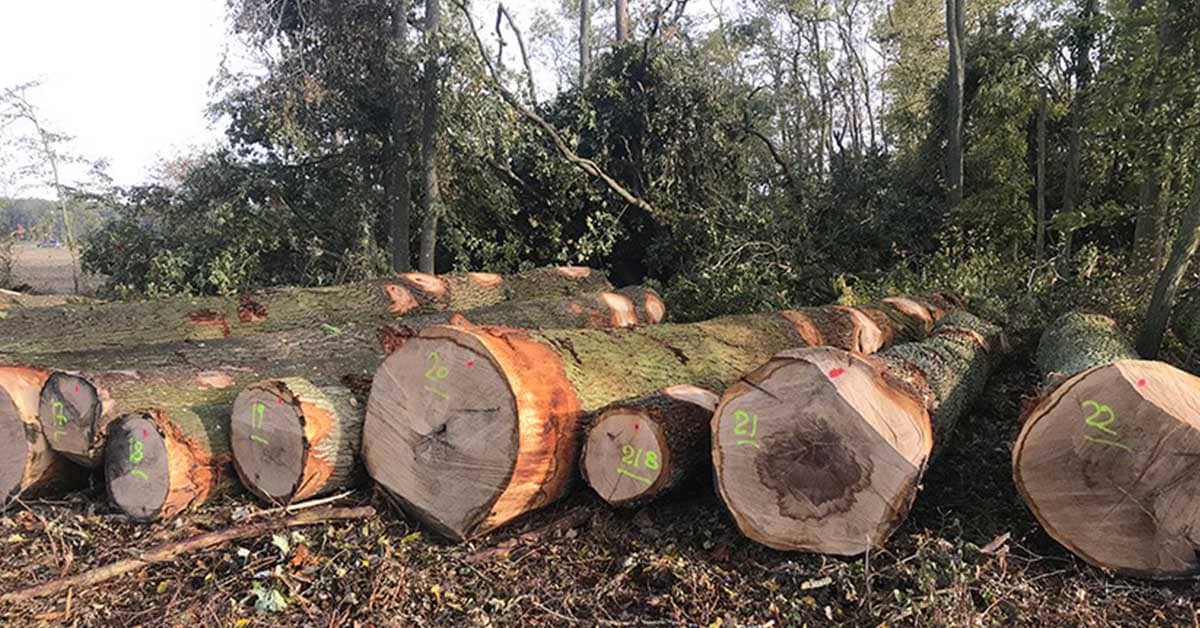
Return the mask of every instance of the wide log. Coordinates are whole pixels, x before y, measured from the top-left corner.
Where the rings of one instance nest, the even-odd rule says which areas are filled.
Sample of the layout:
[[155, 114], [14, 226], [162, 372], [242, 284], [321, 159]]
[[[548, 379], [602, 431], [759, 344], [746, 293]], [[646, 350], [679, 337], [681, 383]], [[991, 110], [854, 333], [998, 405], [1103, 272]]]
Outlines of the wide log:
[[1038, 367], [1046, 377], [1045, 388], [1027, 413], [1013, 450], [1013, 480], [1030, 510], [1052, 538], [1092, 565], [1130, 576], [1163, 579], [1190, 577], [1200, 574], [1200, 479], [1195, 464], [1200, 458], [1200, 379], [1162, 362], [1139, 360], [1113, 321], [1103, 315], [1069, 312], [1045, 330], [1038, 351]]
[[717, 391], [782, 349], [806, 345], [815, 340], [844, 343], [852, 350], [874, 349], [893, 338], [916, 334], [957, 303], [945, 298], [923, 300], [904, 299], [857, 309], [836, 306], [758, 315], [733, 316], [700, 323], [611, 330], [554, 330], [532, 331], [466, 325], [428, 328], [403, 344], [376, 370], [364, 425], [363, 454], [369, 474], [416, 517], [446, 536], [460, 540], [481, 534], [561, 497], [576, 461], [579, 417], [613, 402], [684, 383]]
[[81, 484], [85, 477], [84, 472], [51, 451], [36, 418], [38, 394], [48, 375], [45, 370], [29, 367], [0, 367], [0, 511], [12, 500], [22, 496], [33, 496], [67, 490]]
[[271, 288], [235, 297], [177, 297], [144, 301], [11, 309], [0, 320], [0, 353], [41, 353], [79, 351], [190, 340], [205, 340], [328, 326], [339, 328], [348, 324], [377, 325], [418, 314], [467, 310], [509, 301], [568, 296], [612, 289], [603, 274], [583, 267], [540, 268], [506, 277], [485, 273], [432, 276], [420, 273], [408, 273], [385, 279], [329, 287], [309, 288]]
[[942, 318], [925, 341], [898, 345], [873, 357], [829, 347], [786, 350], [726, 389], [711, 423], [712, 455], [719, 493], [744, 536], [773, 548], [853, 556], [881, 546], [905, 519], [929, 462], [949, 438], [955, 423], [982, 391], [995, 353], [1005, 344], [998, 328], [963, 311]]

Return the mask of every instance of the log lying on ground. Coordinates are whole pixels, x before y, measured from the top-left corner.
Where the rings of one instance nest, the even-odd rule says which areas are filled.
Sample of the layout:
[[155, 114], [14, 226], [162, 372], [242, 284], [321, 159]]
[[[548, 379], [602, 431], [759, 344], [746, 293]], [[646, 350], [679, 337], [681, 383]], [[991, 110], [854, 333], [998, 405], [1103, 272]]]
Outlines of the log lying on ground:
[[319, 288], [275, 288], [236, 297], [182, 297], [136, 302], [117, 302], [94, 305], [66, 305], [55, 308], [10, 309], [0, 323], [0, 353], [42, 353], [85, 350], [188, 340], [207, 340], [330, 325], [337, 327], [352, 323], [378, 325], [404, 316], [445, 311], [462, 311], [506, 301], [568, 296], [611, 289], [602, 273], [585, 268], [567, 267], [538, 269], [506, 277], [481, 273], [435, 276], [412, 272], [388, 279]]
[[285, 504], [323, 495], [353, 484], [360, 476], [359, 454], [365, 406], [344, 385], [318, 387], [304, 378], [281, 378], [252, 384], [239, 394], [233, 406], [230, 431], [235, 468], [243, 484], [253, 493], [265, 501]]
[[[132, 360], [116, 348], [105, 352], [81, 352], [76, 355], [112, 355], [111, 360], [91, 359], [99, 367], [80, 371], [54, 370], [42, 392], [38, 416], [52, 448], [80, 464], [92, 467], [100, 465], [107, 426], [125, 413], [156, 405], [156, 400], [130, 388], [131, 371], [139, 379], [149, 366]], [[629, 321], [654, 322], [664, 317], [665, 309], [653, 290], [635, 287], [610, 292], [502, 303], [462, 313], [429, 314], [405, 318], [405, 328], [384, 328], [379, 335], [385, 351], [390, 353], [417, 329], [467, 318], [483, 324], [523, 325], [531, 322], [547, 327], [623, 325]], [[210, 341], [210, 348], [200, 360], [214, 369], [224, 364], [258, 372], [265, 361], [276, 360], [278, 368], [271, 369], [273, 375], [306, 377], [312, 373], [291, 371], [294, 365], [278, 358], [280, 347], [301, 346], [320, 352], [329, 351], [332, 358], [339, 352], [350, 351], [345, 364], [358, 363], [353, 371], [335, 370], [337, 376], [322, 378], [320, 385], [338, 384], [341, 375], [373, 372], [383, 354], [365, 348], [368, 342], [360, 339], [369, 330], [347, 325], [337, 341], [326, 338], [325, 332], [308, 329]], [[204, 368], [185, 368], [189, 363], [172, 358], [179, 347], [201, 347], [188, 343], [148, 345], [141, 359], [167, 367], [179, 386], [186, 388], [201, 385], [194, 377]], [[71, 369], [72, 358], [64, 353], [63, 357], [44, 356], [43, 363], [56, 365], [60, 369]], [[104, 338], [105, 330], [98, 330], [92, 335]], [[255, 381], [239, 377], [243, 385]], [[121, 369], [123, 363], [138, 370]]]
[[1004, 342], [998, 328], [963, 311], [944, 316], [926, 341], [895, 346], [873, 357], [831, 348], [796, 349], [783, 352], [727, 389], [712, 420], [712, 455], [719, 493], [744, 536], [776, 549], [854, 555], [882, 545], [905, 519], [936, 446], [944, 446], [955, 423], [983, 389], [993, 356]]
[[96, 299], [75, 295], [46, 295], [30, 294], [9, 290], [0, 289], [0, 311], [9, 310], [4, 314], [0, 314], [0, 318], [6, 317], [11, 311], [24, 308], [56, 307], [71, 304], [91, 304], [100, 303]]
[[80, 483], [84, 475], [81, 469], [73, 466], [50, 450], [36, 418], [38, 393], [48, 374], [44, 370], [24, 367], [0, 367], [0, 509], [6, 506], [10, 500], [18, 496], [43, 494], [71, 488]]
[[642, 397], [610, 405], [600, 412], [588, 430], [584, 442], [580, 465], [584, 479], [605, 501], [615, 506], [636, 506], [664, 494], [707, 463], [709, 423], [718, 400], [716, 393], [690, 385], [675, 385]]
[[1200, 379], [1161, 362], [1139, 360], [1110, 318], [1094, 314], [1069, 313], [1047, 328], [1038, 347], [1038, 367], [1048, 377], [1044, 393], [1027, 414], [1013, 450], [1013, 478], [1024, 500], [1050, 536], [1089, 563], [1127, 575], [1166, 579], [1200, 574], [1200, 480], [1195, 464], [1200, 458]]
[[577, 456], [577, 423], [581, 412], [591, 412], [617, 400], [636, 397], [679, 383], [719, 390], [782, 349], [805, 345], [814, 338], [844, 342], [853, 349], [875, 348], [887, 338], [921, 334], [928, 322], [955, 305], [944, 298], [924, 302], [904, 299], [857, 309], [832, 307], [758, 315], [732, 316], [701, 323], [612, 330], [525, 331], [490, 327], [434, 327], [414, 336], [384, 361], [374, 377], [364, 428], [363, 453], [369, 475], [432, 529], [458, 540], [486, 532], [521, 514], [550, 503], [562, 495]]

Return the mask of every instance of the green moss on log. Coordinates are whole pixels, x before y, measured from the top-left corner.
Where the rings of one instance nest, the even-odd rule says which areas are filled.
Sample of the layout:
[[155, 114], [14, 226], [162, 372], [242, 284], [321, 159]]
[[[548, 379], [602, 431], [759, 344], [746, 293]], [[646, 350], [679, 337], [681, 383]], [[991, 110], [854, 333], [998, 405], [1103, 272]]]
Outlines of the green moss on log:
[[1039, 343], [1036, 360], [1039, 371], [1048, 377], [1069, 377], [1094, 367], [1125, 359], [1138, 359], [1137, 354], [1125, 339], [1113, 319], [1099, 314], [1074, 311], [1062, 316], [1046, 328]]

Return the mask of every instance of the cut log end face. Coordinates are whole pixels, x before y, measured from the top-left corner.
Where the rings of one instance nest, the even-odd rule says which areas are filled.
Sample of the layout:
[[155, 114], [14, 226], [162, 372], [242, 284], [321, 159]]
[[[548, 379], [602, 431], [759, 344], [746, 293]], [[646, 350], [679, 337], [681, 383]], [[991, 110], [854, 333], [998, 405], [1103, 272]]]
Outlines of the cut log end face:
[[148, 521], [156, 519], [163, 509], [170, 485], [169, 464], [164, 438], [151, 417], [141, 413], [134, 413], [117, 420], [109, 429], [105, 447], [105, 473], [109, 495], [115, 505], [129, 516], [137, 520]]
[[646, 314], [648, 324], [658, 324], [664, 320], [666, 313], [666, 307], [662, 300], [655, 294], [647, 292], [644, 298], [644, 307]]
[[662, 487], [669, 456], [661, 426], [643, 409], [616, 407], [604, 412], [589, 432], [585, 446], [582, 464], [584, 474], [589, 484], [604, 500], [613, 505], [620, 505], [656, 494]]
[[1092, 564], [1129, 575], [1156, 578], [1177, 578], [1200, 574], [1200, 446], [1200, 379], [1159, 362], [1123, 360], [1076, 374], [1052, 391], [1031, 413], [1014, 447], [1014, 480], [1030, 508], [1051, 536]]
[[439, 297], [443, 296], [447, 293], [448, 288], [444, 280], [434, 275], [416, 272], [403, 273], [400, 277], [414, 288], [431, 297]]
[[555, 268], [557, 273], [567, 278], [579, 280], [585, 279], [591, 275], [591, 269], [587, 267], [573, 266], [564, 266]]
[[13, 496], [20, 492], [25, 474], [25, 465], [28, 458], [29, 443], [25, 430], [25, 426], [12, 399], [4, 389], [0, 387], [0, 505], [4, 505]]
[[294, 495], [303, 475], [308, 446], [304, 432], [304, 419], [292, 395], [281, 385], [268, 386], [251, 386], [238, 395], [232, 409], [230, 432], [230, 442], [236, 470], [243, 483], [255, 494], [268, 502], [289, 503]]
[[408, 289], [402, 286], [388, 283], [384, 285], [384, 289], [389, 301], [388, 311], [392, 314], [397, 315], [402, 315], [418, 307], [419, 303]]
[[487, 273], [471, 272], [466, 274], [469, 280], [480, 286], [490, 288], [500, 285], [504, 280], [502, 276], [494, 273]]
[[96, 389], [87, 379], [78, 375], [56, 372], [51, 374], [40, 392], [38, 418], [51, 448], [77, 461], [96, 465], [91, 460], [96, 424], [100, 417], [102, 404]]
[[745, 535], [776, 549], [855, 555], [882, 544], [903, 519], [915, 493], [918, 474], [931, 447], [927, 414], [917, 401], [888, 389], [874, 364], [847, 352], [830, 349], [815, 349], [794, 353], [800, 357], [776, 358], [731, 387], [723, 397], [713, 420], [713, 456], [719, 492]]
[[382, 363], [375, 375], [364, 424], [363, 455], [368, 472], [375, 481], [402, 500], [413, 514], [440, 532], [458, 540], [472, 536], [510, 482], [516, 460], [518, 443], [516, 402], [510, 387], [487, 349], [475, 338], [455, 328], [438, 328], [411, 339]]
[[635, 305], [631, 299], [621, 294], [610, 292], [601, 292], [598, 297], [610, 310], [610, 325], [615, 328], [636, 326], [638, 323]]

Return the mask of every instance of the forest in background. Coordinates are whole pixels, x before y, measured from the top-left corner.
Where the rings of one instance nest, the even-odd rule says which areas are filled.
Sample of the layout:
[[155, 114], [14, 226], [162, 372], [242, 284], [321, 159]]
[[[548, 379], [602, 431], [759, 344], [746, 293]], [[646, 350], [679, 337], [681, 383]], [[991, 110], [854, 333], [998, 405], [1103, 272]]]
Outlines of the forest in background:
[[84, 242], [84, 266], [110, 277], [109, 293], [122, 296], [233, 292], [274, 284], [322, 285], [410, 269], [513, 271], [545, 263], [604, 267], [619, 284], [643, 282], [661, 289], [680, 320], [838, 299], [848, 303], [881, 291], [931, 285], [961, 291], [993, 317], [1033, 324], [1068, 305], [1099, 307], [1128, 320], [1141, 315], [1195, 193], [1200, 77], [1200, 7], [1181, 0], [858, 0], [748, 1], [699, 15], [688, 2], [564, 1], [556, 11], [540, 11], [528, 33], [517, 30], [505, 7], [440, 0], [230, 0], [230, 29], [258, 61], [252, 72], [218, 71], [210, 115], [229, 121], [225, 146], [168, 162], [155, 185], [107, 190], [107, 206], [116, 216]]

